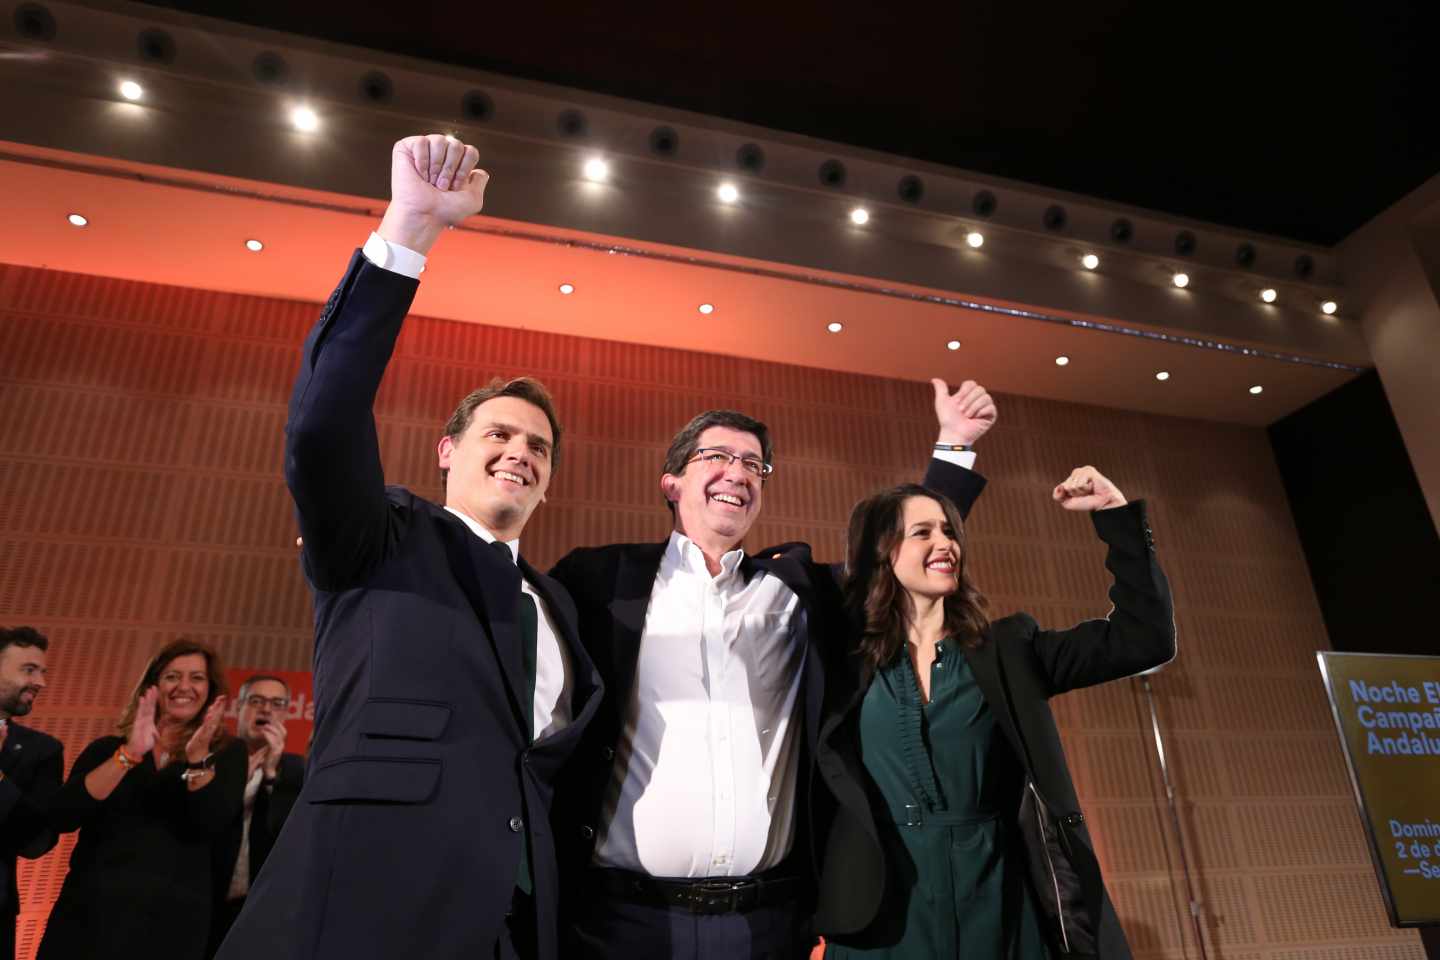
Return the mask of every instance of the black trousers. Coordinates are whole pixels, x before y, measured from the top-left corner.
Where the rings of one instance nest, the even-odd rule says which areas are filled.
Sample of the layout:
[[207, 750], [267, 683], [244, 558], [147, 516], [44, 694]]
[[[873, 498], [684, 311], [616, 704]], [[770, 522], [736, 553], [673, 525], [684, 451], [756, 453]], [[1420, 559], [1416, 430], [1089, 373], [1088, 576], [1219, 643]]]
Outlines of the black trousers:
[[809, 918], [797, 903], [781, 903], [741, 912], [705, 915], [678, 908], [630, 902], [604, 894], [589, 892], [569, 932], [577, 957], [587, 960], [746, 960], [805, 960], [812, 945]]
[[506, 916], [504, 926], [494, 948], [493, 960], [534, 960], [536, 953], [536, 924], [533, 898], [517, 890], [513, 894], [511, 907]]

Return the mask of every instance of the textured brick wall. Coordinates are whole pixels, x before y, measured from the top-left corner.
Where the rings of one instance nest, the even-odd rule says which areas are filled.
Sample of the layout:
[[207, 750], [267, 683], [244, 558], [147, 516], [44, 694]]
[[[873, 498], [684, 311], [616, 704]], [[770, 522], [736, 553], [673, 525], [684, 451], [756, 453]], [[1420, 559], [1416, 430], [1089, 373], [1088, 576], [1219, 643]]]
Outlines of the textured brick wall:
[[[295, 561], [293, 517], [280, 474], [282, 424], [299, 345], [317, 306], [0, 265], [0, 624], [33, 623], [52, 637], [51, 683], [30, 721], [64, 740], [69, 757], [110, 728], [147, 655], [181, 631], [214, 643], [235, 667], [308, 669], [310, 653], [308, 598]], [[1211, 956], [1250, 960], [1397, 960], [1422, 956], [1416, 936], [1387, 928], [1313, 660], [1326, 638], [1263, 430], [1003, 396], [1000, 427], [983, 445], [979, 467], [993, 481], [970, 526], [977, 575], [999, 614], [1023, 607], [1051, 626], [1106, 612], [1106, 579], [1088, 522], [1050, 506], [1047, 490], [1075, 464], [1096, 463], [1131, 496], [1149, 498], [1160, 552], [1175, 586], [1182, 655], [1155, 683], [1179, 785], [1191, 861], [1199, 879]], [[568, 430], [566, 460], [523, 545], [542, 568], [571, 545], [663, 537], [669, 519], [658, 498], [657, 469], [670, 433], [701, 408], [732, 405], [770, 422], [780, 465], [750, 545], [808, 539], [821, 557], [840, 558], [848, 508], [868, 490], [917, 475], [934, 432], [928, 386], [760, 362], [412, 317], [377, 403], [388, 480], [438, 496], [433, 443], [456, 398], [494, 374], [535, 373], [553, 388]], [[1194, 957], [1158, 802], [1154, 760], [1135, 687], [1128, 681], [1057, 699], [1056, 712], [1122, 919], [1140, 957]], [[51, 857], [21, 866], [20, 956], [31, 957], [72, 847], [68, 837]]]

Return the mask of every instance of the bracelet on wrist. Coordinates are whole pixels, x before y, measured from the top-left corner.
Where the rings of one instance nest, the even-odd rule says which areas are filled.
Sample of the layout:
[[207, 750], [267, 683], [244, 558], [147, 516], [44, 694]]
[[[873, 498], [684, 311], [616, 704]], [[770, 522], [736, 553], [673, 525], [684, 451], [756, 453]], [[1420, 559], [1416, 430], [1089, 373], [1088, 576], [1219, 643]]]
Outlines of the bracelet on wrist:
[[130, 756], [123, 743], [117, 749], [114, 758], [118, 765], [127, 771], [132, 768], [139, 765], [144, 759]]
[[973, 448], [972, 444], [936, 442], [933, 448], [937, 451], [956, 452], [971, 452]]

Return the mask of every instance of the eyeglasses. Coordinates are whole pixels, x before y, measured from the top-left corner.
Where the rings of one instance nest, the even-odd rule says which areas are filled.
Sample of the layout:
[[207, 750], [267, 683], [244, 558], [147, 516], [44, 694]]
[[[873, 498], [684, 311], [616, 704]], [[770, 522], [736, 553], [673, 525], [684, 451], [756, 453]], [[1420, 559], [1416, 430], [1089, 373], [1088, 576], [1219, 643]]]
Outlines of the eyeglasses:
[[746, 471], [759, 478], [768, 477], [773, 471], [773, 465], [754, 457], [746, 457], [722, 448], [698, 448], [690, 462], [700, 461], [709, 465], [727, 467], [738, 460]]
[[258, 709], [265, 705], [269, 705], [273, 710], [282, 711], [288, 707], [288, 698], [282, 697], [267, 698], [259, 695], [251, 695], [246, 698], [245, 703], [249, 708]]

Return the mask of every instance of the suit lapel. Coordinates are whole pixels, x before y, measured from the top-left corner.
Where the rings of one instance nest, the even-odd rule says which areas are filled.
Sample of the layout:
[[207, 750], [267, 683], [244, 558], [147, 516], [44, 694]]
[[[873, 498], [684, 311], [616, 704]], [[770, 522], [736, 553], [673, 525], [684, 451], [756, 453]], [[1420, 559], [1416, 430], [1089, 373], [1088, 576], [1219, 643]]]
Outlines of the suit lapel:
[[627, 703], [633, 686], [640, 643], [648, 607], [667, 542], [656, 544], [637, 545], [623, 552], [617, 569], [614, 596], [609, 605], [613, 623], [613, 631], [610, 666], [613, 673], [613, 683], [608, 683], [608, 692], [617, 704]]
[[524, 730], [525, 718], [534, 706], [526, 701], [527, 684], [525, 679], [517, 616], [521, 571], [513, 564], [504, 562], [486, 542], [472, 532], [458, 517], [445, 513], [439, 524], [452, 571], [469, 601], [480, 623], [484, 626], [500, 667], [515, 715]]
[[986, 642], [976, 649], [964, 648], [966, 658], [988, 704], [1016, 752], [1033, 779], [1035, 775], [1035, 768], [1030, 756], [1027, 745], [1018, 727], [1004, 678], [999, 649], [999, 639], [992, 633], [986, 637]]

